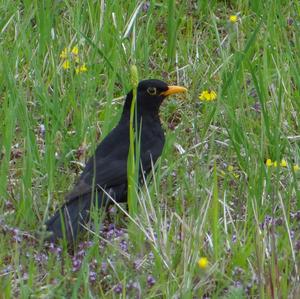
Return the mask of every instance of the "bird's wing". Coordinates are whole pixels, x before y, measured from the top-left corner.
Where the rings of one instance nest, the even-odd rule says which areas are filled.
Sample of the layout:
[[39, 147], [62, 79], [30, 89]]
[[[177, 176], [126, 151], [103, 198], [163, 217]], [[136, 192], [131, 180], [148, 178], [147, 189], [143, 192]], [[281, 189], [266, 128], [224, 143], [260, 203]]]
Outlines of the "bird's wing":
[[[67, 194], [66, 199], [70, 200], [83, 195], [92, 191], [92, 189], [100, 186], [105, 189], [123, 184], [127, 184], [127, 168], [128, 146], [127, 149], [118, 149], [116, 154], [112, 149], [112, 154], [105, 157], [106, 158], [96, 157], [90, 159], [80, 178], [72, 190], [72, 191]], [[162, 140], [156, 137], [154, 137], [143, 144], [140, 158], [143, 170], [147, 173], [151, 170], [151, 167], [156, 161], [161, 154], [163, 146]]]

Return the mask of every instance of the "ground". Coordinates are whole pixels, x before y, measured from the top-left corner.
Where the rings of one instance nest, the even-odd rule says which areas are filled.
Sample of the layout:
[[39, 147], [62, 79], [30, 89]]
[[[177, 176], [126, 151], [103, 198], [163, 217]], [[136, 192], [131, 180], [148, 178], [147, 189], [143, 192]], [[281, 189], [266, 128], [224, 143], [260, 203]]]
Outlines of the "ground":
[[[299, 124], [300, 88], [300, 4], [295, 1], [73, 1], [6, 1], [1, 1], [0, 40], [0, 212], [0, 286], [3, 298], [285, 298], [299, 298], [300, 234], [300, 146]], [[126, 206], [112, 206], [107, 213], [93, 213], [94, 225], [75, 247], [68, 249], [65, 243], [44, 245], [42, 224], [62, 204], [64, 197], [97, 145], [118, 121], [122, 107], [123, 97], [131, 88], [132, 76], [131, 65], [137, 65], [139, 79], [155, 78], [188, 87], [188, 95], [169, 98], [162, 106], [160, 116], [167, 137], [163, 154], [145, 185], [136, 191], [138, 214], [128, 214]]]

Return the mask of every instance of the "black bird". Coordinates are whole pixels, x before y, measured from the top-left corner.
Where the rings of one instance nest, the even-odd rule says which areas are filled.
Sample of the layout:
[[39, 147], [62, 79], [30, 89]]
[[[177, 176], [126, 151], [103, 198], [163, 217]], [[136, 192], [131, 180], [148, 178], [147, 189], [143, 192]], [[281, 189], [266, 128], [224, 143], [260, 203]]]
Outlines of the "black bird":
[[[48, 240], [53, 242], [65, 236], [68, 243], [72, 243], [77, 239], [78, 233], [89, 220], [89, 211], [92, 204], [96, 205], [96, 199], [98, 207], [106, 206], [109, 201], [110, 196], [117, 202], [125, 202], [127, 199], [127, 165], [129, 146], [130, 109], [133, 96], [132, 89], [127, 95], [123, 109], [122, 115], [118, 124], [104, 139], [98, 146], [94, 155], [88, 161], [83, 171], [74, 187], [66, 196], [66, 201], [62, 207], [46, 222], [47, 231], [51, 232], [50, 236]], [[158, 80], [152, 79], [141, 81], [138, 83], [136, 104], [137, 126], [140, 130], [140, 161], [141, 167], [146, 175], [151, 171], [151, 167], [156, 161], [162, 152], [164, 144], [164, 134], [159, 117], [159, 108], [164, 99], [168, 96], [177, 93], [185, 92], [186, 88], [178, 86], [168, 86], [165, 82]]]

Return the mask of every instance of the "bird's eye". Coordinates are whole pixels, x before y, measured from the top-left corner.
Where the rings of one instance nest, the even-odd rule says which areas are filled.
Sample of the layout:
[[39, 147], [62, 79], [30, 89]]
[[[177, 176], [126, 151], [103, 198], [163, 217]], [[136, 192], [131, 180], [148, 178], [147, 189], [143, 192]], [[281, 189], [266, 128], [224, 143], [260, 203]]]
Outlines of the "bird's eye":
[[156, 95], [157, 91], [158, 90], [154, 87], [151, 87], [147, 88], [147, 91], [149, 95]]

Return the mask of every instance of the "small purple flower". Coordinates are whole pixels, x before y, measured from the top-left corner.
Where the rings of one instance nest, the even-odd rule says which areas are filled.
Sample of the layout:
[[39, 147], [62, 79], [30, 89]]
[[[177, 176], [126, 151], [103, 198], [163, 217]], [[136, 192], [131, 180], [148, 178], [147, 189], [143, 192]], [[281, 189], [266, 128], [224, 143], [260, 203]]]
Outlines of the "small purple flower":
[[273, 222], [273, 218], [271, 216], [267, 215], [266, 215], [263, 222], [261, 224], [261, 229], [266, 229], [270, 227]]
[[109, 214], [112, 215], [116, 214], [117, 210], [114, 206], [111, 206], [108, 211]]
[[108, 227], [108, 230], [114, 230], [115, 228], [115, 224], [111, 223], [110, 223]]
[[290, 234], [292, 241], [295, 237], [295, 231], [294, 230], [290, 230]]
[[236, 234], [233, 234], [232, 237], [232, 243], [236, 243], [237, 242], [237, 238]]
[[97, 276], [96, 272], [92, 271], [90, 271], [89, 274], [89, 281], [91, 282], [95, 282], [97, 277]]
[[72, 271], [75, 272], [79, 271], [81, 266], [82, 261], [78, 259], [73, 259], [73, 263], [72, 261], [73, 266]]
[[110, 240], [111, 240], [114, 235], [114, 230], [109, 230], [106, 235], [106, 238]]
[[127, 252], [128, 250], [128, 246], [127, 241], [123, 239], [122, 241], [121, 239], [120, 245], [119, 245], [121, 250]]
[[45, 125], [44, 124], [40, 124], [39, 127], [39, 132], [42, 137], [46, 136], [45, 135]]
[[155, 260], [154, 259], [154, 254], [151, 250], [151, 252], [149, 252], [148, 256], [151, 261]]
[[133, 263], [135, 269], [138, 270], [141, 266], [143, 262], [142, 259], [138, 259], [140, 258], [136, 259]]
[[149, 10], [150, 6], [150, 1], [146, 1], [142, 6], [142, 10], [143, 12], [147, 12]]
[[267, 215], [266, 214], [264, 221], [265, 224], [271, 224], [273, 218], [271, 216]]
[[42, 263], [46, 263], [44, 262], [48, 261], [48, 256], [46, 254], [42, 253], [37, 253], [39, 254], [34, 254], [34, 258], [36, 262]]
[[121, 282], [120, 284], [119, 282], [114, 288], [114, 292], [118, 294], [121, 294], [123, 289], [122, 286]]
[[91, 241], [84, 241], [86, 242], [81, 242], [78, 246], [78, 247], [80, 250], [80, 251], [84, 249], [89, 248], [93, 245], [93, 242]]
[[108, 266], [106, 262], [102, 262], [101, 265], [101, 271], [104, 273], [106, 273], [108, 268]]
[[240, 275], [244, 273], [244, 270], [241, 268], [236, 266], [236, 268], [235, 266], [232, 272], [233, 275]]
[[235, 288], [242, 288], [243, 286], [241, 282], [239, 281], [234, 281], [233, 285], [234, 285]]
[[82, 249], [76, 253], [76, 257], [80, 258], [78, 257], [84, 257], [86, 253], [87, 252], [83, 249]]
[[116, 237], [120, 237], [124, 235], [124, 231], [121, 227], [120, 229], [116, 229], [115, 231]]
[[150, 287], [151, 288], [156, 282], [155, 278], [151, 275], [148, 275], [147, 280], [148, 287]]
[[50, 243], [49, 247], [49, 251], [52, 253], [57, 254], [55, 255], [60, 255], [62, 251], [63, 250], [59, 247], [56, 247], [54, 243]]

